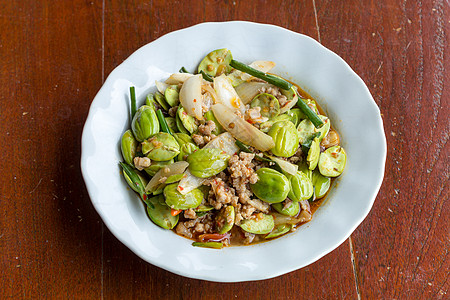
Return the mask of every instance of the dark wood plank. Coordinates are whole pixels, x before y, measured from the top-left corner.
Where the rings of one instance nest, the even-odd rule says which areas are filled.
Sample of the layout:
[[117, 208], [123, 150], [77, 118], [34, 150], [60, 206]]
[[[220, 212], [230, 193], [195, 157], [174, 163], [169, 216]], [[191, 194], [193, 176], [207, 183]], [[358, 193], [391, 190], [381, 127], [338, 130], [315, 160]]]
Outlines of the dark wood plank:
[[[157, 299], [181, 299], [185, 298], [218, 299], [249, 298], [253, 299], [274, 298], [295, 298], [302, 294], [305, 299], [326, 297], [348, 299], [356, 299], [356, 291], [350, 255], [349, 245], [347, 241], [336, 250], [311, 266], [271, 280], [257, 282], [230, 284], [222, 284], [184, 278], [155, 267], [138, 258], [119, 242], [109, 232], [105, 235], [104, 248], [105, 263], [104, 268], [104, 298], [140, 298], [148, 296]], [[292, 1], [282, 6], [271, 1], [248, 2], [240, 1], [208, 1], [191, 3], [181, 2], [153, 1], [149, 3], [141, 1], [126, 2], [120, 1], [106, 1], [105, 18], [105, 70], [107, 74], [137, 48], [168, 32], [206, 21], [246, 20], [276, 24], [317, 38], [313, 1]], [[125, 20], [129, 20], [130, 26], [124, 26]]]
[[101, 6], [87, 1], [1, 1], [0, 6], [0, 123], [1, 128], [0, 145], [2, 152], [0, 187], [0, 297], [27, 298], [67, 298], [76, 296], [81, 298], [100, 297], [101, 291], [101, 223], [90, 202], [83, 184], [79, 164], [81, 131], [91, 101], [101, 84]]
[[363, 298], [374, 299], [448, 299], [449, 286], [448, 277], [450, 264], [449, 220], [450, 207], [448, 203], [449, 153], [447, 144], [449, 133], [449, 89], [445, 85], [449, 80], [448, 70], [450, 66], [448, 55], [449, 25], [449, 5], [443, 1], [373, 1], [364, 5], [364, 9], [356, 9], [362, 1], [316, 1], [322, 42], [347, 60], [354, 69], [365, 80], [382, 112], [388, 144], [388, 156], [384, 183], [373, 209], [366, 220], [353, 234], [353, 238], [358, 274], [359, 287]]
[[121, 299], [128, 298], [139, 299], [147, 297], [154, 299], [297, 299], [301, 297], [305, 299], [356, 299], [356, 292], [350, 258], [350, 253], [347, 241], [338, 248], [320, 260], [300, 270], [275, 278], [266, 280], [240, 283], [217, 283], [181, 277], [151, 265], [140, 259], [108, 233], [105, 237], [105, 264], [104, 293], [105, 299]]

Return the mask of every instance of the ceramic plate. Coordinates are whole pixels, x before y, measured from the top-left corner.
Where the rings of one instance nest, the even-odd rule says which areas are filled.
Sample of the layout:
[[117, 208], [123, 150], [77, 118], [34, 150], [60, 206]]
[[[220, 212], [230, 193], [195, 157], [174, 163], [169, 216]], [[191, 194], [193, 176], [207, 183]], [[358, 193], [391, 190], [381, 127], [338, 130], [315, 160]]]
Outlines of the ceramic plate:
[[[311, 38], [276, 26], [244, 22], [226, 22], [222, 23], [205, 23], [170, 33], [140, 48], [111, 73], [93, 101], [83, 131], [81, 164], [83, 175], [92, 203], [111, 232], [139, 257], [152, 264], [182, 276], [220, 282], [235, 282], [266, 279], [281, 275], [308, 265], [330, 252], [344, 242], [370, 211], [382, 181], [386, 156], [386, 143], [380, 112], [365, 84], [341, 58]], [[341, 145], [345, 148], [348, 157], [345, 171], [335, 183], [325, 203], [314, 215], [313, 220], [292, 233], [272, 241], [256, 245], [240, 247], [228, 247], [220, 250], [192, 247], [191, 241], [153, 224], [147, 216], [144, 207], [135, 193], [130, 190], [122, 177], [118, 163], [122, 160], [119, 142], [124, 131], [129, 128], [129, 86], [135, 86], [139, 104], [144, 103], [146, 93], [155, 91], [155, 80], [163, 80], [182, 66], [193, 72], [202, 58], [210, 51], [219, 48], [229, 48], [235, 59], [248, 63], [257, 60], [272, 60], [278, 65], [272, 71], [298, 84], [318, 101], [341, 136]]]

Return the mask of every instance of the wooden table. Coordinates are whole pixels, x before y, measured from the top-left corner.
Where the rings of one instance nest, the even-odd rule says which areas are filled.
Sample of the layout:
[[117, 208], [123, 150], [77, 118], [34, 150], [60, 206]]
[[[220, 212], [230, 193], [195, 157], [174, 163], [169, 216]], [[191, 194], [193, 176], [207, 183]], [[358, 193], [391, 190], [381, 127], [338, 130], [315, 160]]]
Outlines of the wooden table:
[[[402, 1], [387, 0], [369, 1], [343, 0], [266, 1], [53, 1], [12, 0], [0, 2], [0, 144], [2, 151], [0, 190], [0, 298], [60, 298], [245, 299], [449, 299], [449, 185], [449, 82], [450, 64], [448, 43], [450, 39], [450, 3], [444, 0]], [[92, 100], [107, 75], [137, 48], [171, 31], [202, 22], [244, 20], [275, 24], [311, 36], [345, 59], [367, 84], [382, 113], [388, 144], [388, 155], [384, 182], [370, 214], [345, 243], [316, 263], [297, 271], [266, 281], [227, 284], [214, 283], [180, 277], [142, 261], [115, 238], [106, 228], [90, 202], [80, 171], [80, 143], [82, 128]]]

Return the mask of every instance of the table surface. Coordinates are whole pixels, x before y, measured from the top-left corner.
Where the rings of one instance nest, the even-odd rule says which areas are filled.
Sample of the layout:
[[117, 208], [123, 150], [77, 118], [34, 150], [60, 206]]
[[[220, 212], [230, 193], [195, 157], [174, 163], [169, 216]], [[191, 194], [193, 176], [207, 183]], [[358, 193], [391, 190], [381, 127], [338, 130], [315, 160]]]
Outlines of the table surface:
[[[308, 299], [449, 299], [449, 187], [449, 62], [449, 2], [444, 0], [408, 1], [305, 0], [301, 1], [87, 1], [13, 0], [0, 2], [0, 143], [3, 158], [0, 168], [0, 295], [15, 298], [78, 298], [229, 299], [301, 298]], [[274, 24], [311, 36], [346, 60], [366, 83], [382, 113], [388, 145], [388, 154], [384, 182], [370, 214], [346, 241], [335, 250], [310, 266], [270, 280], [228, 284], [215, 283], [180, 277], [144, 262], [118, 241], [106, 228], [90, 202], [80, 171], [80, 144], [82, 130], [91, 102], [107, 75], [136, 49], [171, 31], [203, 22], [243, 20]]]

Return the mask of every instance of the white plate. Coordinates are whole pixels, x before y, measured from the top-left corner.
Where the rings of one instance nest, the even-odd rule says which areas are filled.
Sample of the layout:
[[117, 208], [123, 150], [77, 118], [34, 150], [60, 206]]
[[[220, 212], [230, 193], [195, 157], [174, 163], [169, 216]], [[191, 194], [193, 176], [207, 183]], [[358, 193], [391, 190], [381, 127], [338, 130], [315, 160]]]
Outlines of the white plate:
[[[94, 99], [83, 131], [81, 164], [83, 175], [89, 194], [94, 206], [108, 228], [119, 240], [145, 261], [182, 276], [220, 282], [234, 282], [267, 279], [301, 268], [312, 263], [339, 246], [363, 220], [370, 210], [382, 182], [386, 155], [386, 142], [380, 112], [364, 83], [341, 58], [311, 38], [276, 26], [244, 22], [226, 22], [222, 23], [205, 23], [170, 33], [140, 48], [111, 73]], [[153, 224], [149, 219], [142, 204], [135, 193], [130, 190], [122, 178], [118, 162], [122, 160], [119, 143], [122, 134], [129, 126], [129, 87], [134, 84], [141, 105], [147, 93], [155, 90], [154, 81], [163, 79], [183, 66], [193, 72], [202, 58], [210, 51], [219, 48], [230, 48], [235, 59], [249, 63], [255, 60], [271, 60], [278, 63], [273, 72], [297, 83], [317, 100], [324, 109], [341, 136], [341, 142], [348, 156], [345, 172], [335, 183], [325, 203], [314, 215], [313, 220], [293, 233], [269, 242], [245, 247], [230, 247], [219, 250], [191, 247], [191, 241]]]

